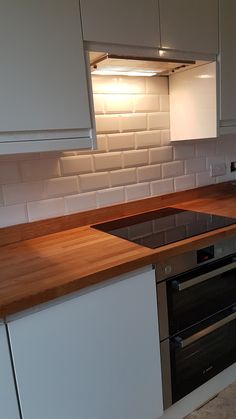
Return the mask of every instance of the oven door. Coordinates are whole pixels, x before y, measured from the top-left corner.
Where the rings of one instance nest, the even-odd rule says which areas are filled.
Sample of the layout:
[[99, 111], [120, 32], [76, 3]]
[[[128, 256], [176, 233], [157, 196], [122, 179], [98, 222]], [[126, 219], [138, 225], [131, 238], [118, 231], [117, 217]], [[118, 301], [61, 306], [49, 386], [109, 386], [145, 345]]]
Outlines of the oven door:
[[167, 281], [166, 285], [169, 325], [169, 335], [172, 335], [197, 323], [217, 312], [236, 303], [236, 256], [231, 256], [207, 265], [206, 265], [191, 272], [185, 273], [178, 276]]
[[196, 326], [185, 331], [176, 336], [161, 342], [161, 353], [162, 359], [167, 367], [163, 374], [163, 382], [164, 404], [166, 408], [183, 397], [201, 385], [236, 361], [236, 305], [221, 312]]

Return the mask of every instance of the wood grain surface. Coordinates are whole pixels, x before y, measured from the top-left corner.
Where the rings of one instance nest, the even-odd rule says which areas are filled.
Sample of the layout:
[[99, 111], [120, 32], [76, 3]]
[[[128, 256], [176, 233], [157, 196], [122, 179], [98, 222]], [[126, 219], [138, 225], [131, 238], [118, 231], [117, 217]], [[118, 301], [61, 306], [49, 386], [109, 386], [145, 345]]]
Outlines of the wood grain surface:
[[[236, 235], [236, 224], [231, 226], [220, 229], [161, 247], [157, 249], [149, 249], [86, 226], [76, 228], [6, 245], [0, 248], [0, 318], [45, 302], [72, 292], [104, 281], [121, 274], [165, 259], [173, 255], [196, 248], [206, 246], [217, 240]], [[182, 202], [174, 206], [181, 208], [227, 216], [236, 217], [236, 188], [211, 188], [204, 188], [204, 194], [200, 197]], [[162, 196], [162, 207], [170, 205], [170, 197], [165, 200]], [[140, 212], [144, 212], [144, 208], [141, 204]], [[137, 213], [137, 204], [133, 213]]]

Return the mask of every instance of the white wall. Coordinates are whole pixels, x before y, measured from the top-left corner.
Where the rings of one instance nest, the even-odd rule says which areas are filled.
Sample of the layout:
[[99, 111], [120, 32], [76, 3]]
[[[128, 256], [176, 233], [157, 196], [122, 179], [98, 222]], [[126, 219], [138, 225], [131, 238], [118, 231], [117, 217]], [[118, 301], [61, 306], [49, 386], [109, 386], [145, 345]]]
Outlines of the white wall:
[[[133, 200], [235, 179], [235, 173], [230, 173], [230, 162], [236, 159], [236, 141], [232, 139], [212, 140], [201, 140], [196, 142], [169, 144], [169, 124], [168, 79], [161, 77], [148, 78], [138, 77], [133, 78], [127, 77], [120, 78], [97, 76], [93, 78], [93, 85], [98, 137], [98, 150], [94, 152], [43, 153], [15, 156], [0, 156], [0, 227], [62, 215]], [[210, 165], [216, 162], [225, 162], [227, 166], [227, 175], [219, 177], [210, 177]]]

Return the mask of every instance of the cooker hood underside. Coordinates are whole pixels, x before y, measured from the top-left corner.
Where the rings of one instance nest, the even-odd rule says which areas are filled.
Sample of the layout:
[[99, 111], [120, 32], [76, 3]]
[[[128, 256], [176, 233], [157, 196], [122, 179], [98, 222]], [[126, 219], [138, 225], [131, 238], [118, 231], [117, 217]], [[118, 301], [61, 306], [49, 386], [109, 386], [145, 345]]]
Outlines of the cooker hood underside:
[[140, 76], [138, 75], [146, 76], [163, 75], [167, 76], [174, 73], [199, 65], [203, 64], [207, 61], [181, 60], [172, 60], [159, 58], [141, 57], [143, 58], [132, 56], [123, 56], [112, 54], [96, 52], [89, 52], [91, 70], [92, 74], [109, 75], [121, 75]]

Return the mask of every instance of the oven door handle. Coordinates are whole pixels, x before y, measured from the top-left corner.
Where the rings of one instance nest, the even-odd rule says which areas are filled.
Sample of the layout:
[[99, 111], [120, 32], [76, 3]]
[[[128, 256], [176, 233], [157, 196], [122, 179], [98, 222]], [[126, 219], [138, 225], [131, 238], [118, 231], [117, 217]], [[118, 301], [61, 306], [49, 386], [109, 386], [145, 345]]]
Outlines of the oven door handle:
[[225, 273], [236, 268], [236, 258], [233, 258], [233, 262], [227, 265], [206, 273], [193, 278], [185, 282], [181, 283], [178, 281], [173, 281], [171, 284], [172, 288], [174, 288], [180, 291], [187, 289], [202, 282], [206, 281], [214, 277], [215, 276]]
[[233, 313], [224, 318], [210, 326], [195, 334], [185, 339], [180, 338], [182, 337], [177, 336], [174, 340], [175, 344], [180, 348], [184, 348], [193, 343], [215, 331], [229, 323], [234, 320], [236, 320], [236, 306], [234, 307], [233, 308]]

